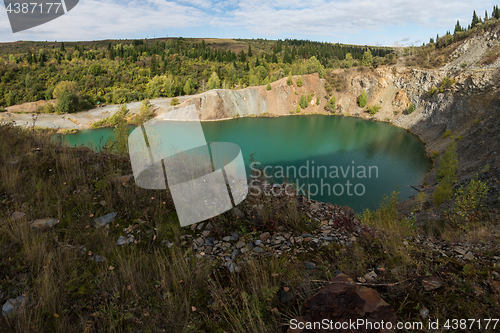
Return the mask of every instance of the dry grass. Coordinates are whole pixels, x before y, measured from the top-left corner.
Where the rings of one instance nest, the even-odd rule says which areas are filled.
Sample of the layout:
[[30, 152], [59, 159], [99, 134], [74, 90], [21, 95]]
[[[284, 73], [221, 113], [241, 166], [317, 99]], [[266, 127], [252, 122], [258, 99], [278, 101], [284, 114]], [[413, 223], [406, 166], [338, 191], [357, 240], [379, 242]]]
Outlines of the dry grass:
[[[124, 186], [113, 181], [114, 177], [132, 173], [129, 160], [118, 155], [96, 154], [86, 149], [67, 149], [51, 144], [46, 131], [26, 130], [1, 125], [0, 130], [0, 275], [0, 303], [24, 293], [30, 296], [29, 306], [19, 310], [15, 316], [0, 318], [0, 331], [37, 332], [126, 332], [286, 332], [288, 320], [300, 315], [303, 302], [321, 287], [340, 270], [354, 278], [364, 275], [368, 269], [384, 268], [377, 272], [380, 283], [408, 281], [394, 286], [376, 288], [397, 311], [400, 319], [419, 319], [418, 306], [426, 305], [436, 318], [493, 317], [498, 308], [498, 297], [492, 294], [485, 299], [470, 292], [471, 287], [484, 285], [481, 278], [473, 273], [497, 269], [478, 265], [465, 269], [457, 261], [437, 259], [419, 247], [401, 245], [404, 239], [419, 233], [407, 220], [399, 220], [395, 214], [395, 202], [389, 199], [378, 211], [364, 214], [364, 222], [380, 230], [376, 237], [359, 237], [349, 246], [333, 244], [295, 255], [287, 254], [236, 262], [243, 268], [240, 273], [230, 274], [226, 268], [204, 258], [196, 258], [192, 250], [179, 244], [179, 235], [195, 233], [189, 228], [179, 228], [172, 200], [167, 191], [144, 190], [132, 184]], [[274, 230], [279, 227], [302, 231], [315, 226], [309, 219], [304, 218], [295, 200], [268, 200], [256, 197], [247, 205], [259, 205], [258, 219], [241, 222], [228, 213], [213, 219], [215, 238], [236, 231], [244, 234], [253, 228]], [[469, 280], [447, 280], [446, 287], [437, 292], [426, 292], [418, 282], [417, 276], [439, 273], [442, 267], [451, 266], [456, 274]], [[43, 232], [31, 229], [27, 223], [35, 218], [55, 217], [61, 222], [50, 230]], [[90, 225], [93, 218], [117, 211], [117, 219], [106, 228], [95, 229]], [[133, 227], [136, 243], [121, 247], [115, 245], [117, 239], [129, 225]], [[480, 241], [487, 236], [484, 230], [479, 229], [467, 237]], [[11, 218], [13, 211], [23, 211], [28, 215], [16, 221]], [[280, 297], [286, 287], [291, 301], [282, 304]], [[303, 260], [314, 262], [317, 269], [305, 270]], [[107, 259], [101, 263], [89, 260], [100, 254]], [[169, 249], [161, 240], [171, 241], [176, 244]]]

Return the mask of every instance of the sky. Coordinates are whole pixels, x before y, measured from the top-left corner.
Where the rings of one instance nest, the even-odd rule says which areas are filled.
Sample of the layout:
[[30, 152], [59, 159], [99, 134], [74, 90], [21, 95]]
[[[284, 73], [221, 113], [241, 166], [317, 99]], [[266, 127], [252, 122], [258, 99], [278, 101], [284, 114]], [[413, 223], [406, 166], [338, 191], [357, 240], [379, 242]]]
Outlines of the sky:
[[442, 1], [430, 0], [411, 1], [389, 0], [266, 0], [178, 0], [174, 1], [156, 0], [80, 0], [77, 6], [59, 18], [31, 29], [15, 33], [11, 29], [4, 3], [0, 0], [0, 42], [9, 42], [21, 40], [54, 41], [71, 41], [117, 39], [136, 39], [166, 37], [225, 38], [304, 39], [325, 42], [365, 45], [418, 45], [429, 42], [429, 38], [445, 34], [447, 30], [452, 31], [458, 19], [463, 27], [471, 23], [473, 10], [482, 18], [486, 9], [490, 15], [494, 5], [500, 4], [500, 0], [496, 1], [468, 0]]

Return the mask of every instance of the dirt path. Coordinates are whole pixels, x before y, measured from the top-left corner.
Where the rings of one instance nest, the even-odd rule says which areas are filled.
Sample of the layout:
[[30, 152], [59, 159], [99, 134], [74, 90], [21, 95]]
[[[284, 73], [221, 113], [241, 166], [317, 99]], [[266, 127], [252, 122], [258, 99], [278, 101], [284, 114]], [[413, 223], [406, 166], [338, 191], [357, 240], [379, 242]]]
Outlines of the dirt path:
[[[64, 114], [60, 115], [54, 114], [40, 114], [37, 116], [33, 113], [20, 113], [8, 112], [0, 113], [0, 123], [7, 123], [14, 122], [16, 126], [28, 127], [33, 126], [50, 128], [71, 129], [86, 129], [90, 128], [93, 122], [109, 117], [119, 110], [119, 105], [109, 105], [102, 107], [88, 110], [71, 114]], [[171, 108], [170, 104], [171, 98], [159, 98], [150, 100], [151, 105], [155, 111], [164, 112]], [[133, 102], [126, 105], [130, 113], [134, 114], [140, 111], [141, 102]], [[181, 103], [193, 96], [183, 96], [178, 98]]]

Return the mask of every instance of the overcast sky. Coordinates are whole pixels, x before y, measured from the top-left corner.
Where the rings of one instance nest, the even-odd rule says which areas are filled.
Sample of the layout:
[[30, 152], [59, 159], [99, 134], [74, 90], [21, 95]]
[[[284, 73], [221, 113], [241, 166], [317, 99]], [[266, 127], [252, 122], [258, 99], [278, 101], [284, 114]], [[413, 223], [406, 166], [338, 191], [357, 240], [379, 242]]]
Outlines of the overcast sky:
[[390, 46], [397, 42], [404, 45], [420, 45], [438, 34], [442, 35], [448, 30], [453, 31], [457, 18], [465, 27], [471, 22], [473, 9], [483, 18], [486, 9], [489, 16], [494, 5], [500, 1], [464, 0], [446, 1], [355, 0], [351, 1], [339, 0], [224, 0], [220, 1], [194, 0], [167, 1], [163, 0], [131, 0], [127, 1], [109, 0], [80, 0], [79, 4], [65, 15], [45, 24], [17, 33], [12, 32], [3, 1], [0, 0], [0, 41], [5, 42], [21, 40], [59, 41], [150, 38], [171, 36], [195, 37], [284, 39], [289, 38], [306, 39], [318, 41], [347, 43], [363, 45], [383, 45]]

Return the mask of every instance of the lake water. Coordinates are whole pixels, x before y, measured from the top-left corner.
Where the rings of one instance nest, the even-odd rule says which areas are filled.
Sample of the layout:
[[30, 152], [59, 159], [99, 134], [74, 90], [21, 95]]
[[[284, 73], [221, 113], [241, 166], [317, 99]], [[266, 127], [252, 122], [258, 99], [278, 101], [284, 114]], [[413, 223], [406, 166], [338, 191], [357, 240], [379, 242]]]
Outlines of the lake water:
[[[359, 212], [365, 208], [376, 209], [384, 196], [398, 189], [401, 201], [417, 194], [409, 185], [421, 184], [424, 176], [431, 168], [431, 163], [425, 152], [424, 143], [416, 136], [405, 130], [383, 122], [374, 122], [360, 119], [334, 116], [310, 115], [273, 118], [242, 118], [224, 121], [201, 123], [208, 142], [232, 142], [240, 146], [248, 173], [254, 170], [265, 168], [265, 175], [280, 180], [284, 178], [289, 182], [295, 183], [302, 192], [313, 199], [349, 206]], [[100, 150], [111, 133], [112, 129], [86, 130], [73, 134], [62, 136], [64, 142], [73, 146], [83, 145], [92, 146], [94, 150]]]

